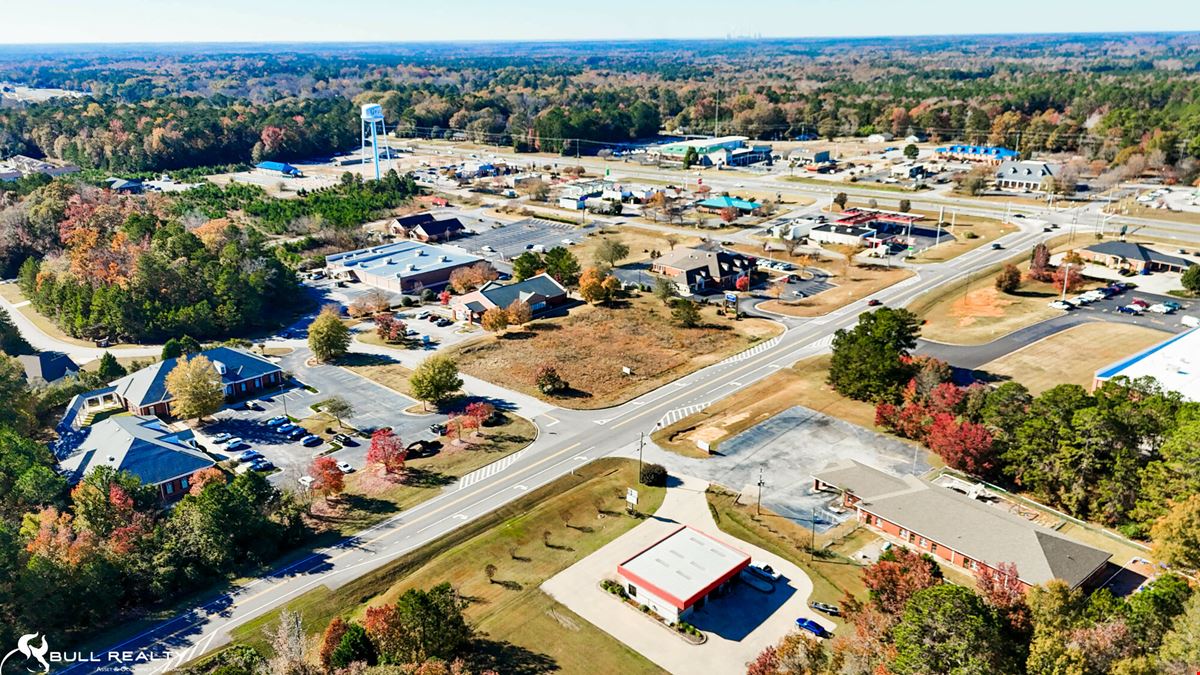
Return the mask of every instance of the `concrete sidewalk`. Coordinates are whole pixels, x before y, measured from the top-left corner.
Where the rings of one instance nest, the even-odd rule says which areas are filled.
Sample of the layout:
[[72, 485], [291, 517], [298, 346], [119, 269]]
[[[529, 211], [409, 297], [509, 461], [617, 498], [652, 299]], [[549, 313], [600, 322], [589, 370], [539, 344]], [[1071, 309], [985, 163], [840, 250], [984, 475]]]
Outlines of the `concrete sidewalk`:
[[[795, 565], [775, 555], [721, 532], [712, 518], [705, 496], [706, 481], [681, 477], [679, 484], [669, 488], [661, 508], [649, 519], [581, 561], [546, 581], [541, 589], [596, 626], [672, 673], [728, 673], [745, 672], [746, 664], [768, 646], [773, 645], [794, 629], [794, 619], [805, 615], [832, 629], [833, 625], [806, 606], [813, 589], [810, 579]], [[750, 555], [755, 562], [769, 564], [783, 575], [772, 594], [764, 594], [739, 583], [731, 594], [713, 600], [686, 620], [704, 632], [708, 639], [702, 646], [688, 643], [598, 587], [601, 579], [616, 578], [617, 565], [674, 531], [685, 524], [712, 536]]]

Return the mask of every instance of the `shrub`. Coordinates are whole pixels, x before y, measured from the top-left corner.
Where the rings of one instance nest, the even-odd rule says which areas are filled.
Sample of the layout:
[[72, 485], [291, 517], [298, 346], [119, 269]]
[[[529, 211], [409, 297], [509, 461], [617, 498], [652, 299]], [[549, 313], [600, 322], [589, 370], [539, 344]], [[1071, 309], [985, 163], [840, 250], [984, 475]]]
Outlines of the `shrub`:
[[643, 464], [640, 473], [640, 482], [645, 485], [655, 487], [666, 487], [667, 471], [662, 465], [653, 463]]
[[422, 290], [420, 297], [422, 301], [427, 303], [432, 302], [437, 299], [437, 294], [431, 289], [427, 288]]
[[639, 609], [644, 613], [648, 613], [650, 612], [650, 608], [647, 604], [642, 604]]

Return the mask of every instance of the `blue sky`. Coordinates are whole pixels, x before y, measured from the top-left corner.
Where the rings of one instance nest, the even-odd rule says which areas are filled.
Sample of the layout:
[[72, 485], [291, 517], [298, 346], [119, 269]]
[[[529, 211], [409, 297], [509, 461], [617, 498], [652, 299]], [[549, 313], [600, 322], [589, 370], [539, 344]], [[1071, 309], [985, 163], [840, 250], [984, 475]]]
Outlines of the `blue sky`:
[[5, 0], [0, 20], [0, 44], [62, 42], [299, 41], [389, 41], [642, 39], [713, 37], [756, 34], [777, 37], [991, 33], [1200, 30], [1200, 15], [1195, 0], [1159, 0], [1137, 3], [1126, 0], [1007, 0], [1001, 4], [974, 0], [918, 0], [906, 4], [890, 0], [752, 0], [745, 2], [694, 0], [658, 3], [641, 0], [605, 0], [601, 2], [530, 0], [380, 0], [374, 4], [328, 0]]

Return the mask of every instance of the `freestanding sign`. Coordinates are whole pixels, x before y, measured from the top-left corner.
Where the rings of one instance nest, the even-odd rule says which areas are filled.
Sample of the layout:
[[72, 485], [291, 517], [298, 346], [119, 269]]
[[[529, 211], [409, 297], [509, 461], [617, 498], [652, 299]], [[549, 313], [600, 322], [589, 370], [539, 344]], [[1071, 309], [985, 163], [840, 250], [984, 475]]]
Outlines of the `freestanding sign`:
[[632, 508], [636, 507], [638, 503], [638, 491], [632, 488], [627, 488], [626, 500], [631, 509]]

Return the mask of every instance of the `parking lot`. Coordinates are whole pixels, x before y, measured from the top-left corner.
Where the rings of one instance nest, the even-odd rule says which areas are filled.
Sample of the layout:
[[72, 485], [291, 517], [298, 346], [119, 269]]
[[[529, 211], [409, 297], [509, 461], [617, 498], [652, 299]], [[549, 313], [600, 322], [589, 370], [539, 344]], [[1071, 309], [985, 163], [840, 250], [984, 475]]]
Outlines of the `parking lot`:
[[469, 238], [455, 242], [473, 254], [488, 258], [509, 260], [532, 248], [539, 246], [549, 249], [558, 246], [581, 242], [586, 235], [595, 230], [596, 225], [578, 226], [535, 218], [530, 218], [517, 222], [496, 226], [481, 232]]

